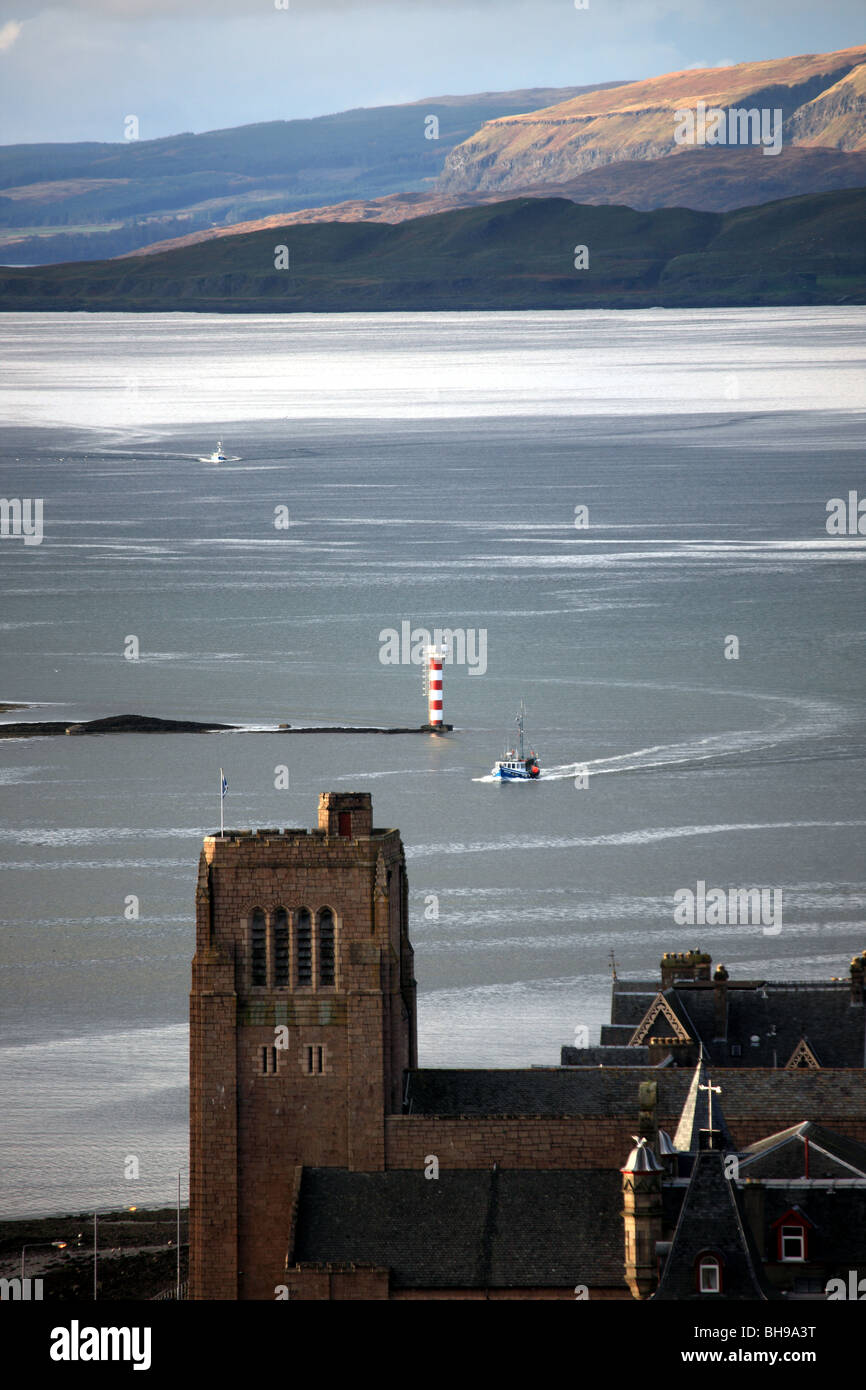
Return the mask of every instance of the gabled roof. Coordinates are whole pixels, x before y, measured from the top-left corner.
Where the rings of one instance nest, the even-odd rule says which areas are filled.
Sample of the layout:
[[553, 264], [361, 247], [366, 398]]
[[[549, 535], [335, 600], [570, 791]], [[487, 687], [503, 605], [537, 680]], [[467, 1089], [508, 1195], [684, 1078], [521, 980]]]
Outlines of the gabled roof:
[[[673, 1239], [658, 1288], [650, 1298], [658, 1300], [699, 1300], [703, 1302], [730, 1300], [766, 1300], [777, 1297], [765, 1281], [758, 1252], [740, 1207], [735, 1184], [724, 1176], [724, 1155], [714, 1149], [698, 1154], [683, 1202]], [[699, 1257], [705, 1252], [719, 1255], [722, 1265], [722, 1287], [720, 1294], [703, 1294], [698, 1291], [696, 1274]]]
[[630, 1044], [635, 1046], [646, 1043], [650, 1037], [657, 1035], [665, 1036], [671, 1035], [683, 1042], [691, 1041], [697, 1038], [696, 1030], [692, 1027], [687, 1013], [681, 1001], [674, 990], [657, 993], [650, 1006], [630, 1039]]
[[839, 1179], [866, 1178], [866, 1146], [850, 1138], [836, 1134], [822, 1126], [806, 1121], [773, 1134], [747, 1147], [739, 1156], [740, 1169], [747, 1177], [784, 1178], [799, 1178], [805, 1175], [807, 1142], [809, 1175], [814, 1178], [834, 1178]]
[[805, 1037], [801, 1037], [789, 1059], [785, 1064], [785, 1068], [791, 1070], [803, 1067], [814, 1069], [820, 1069], [820, 1063], [815, 1053]]
[[427, 1179], [419, 1169], [366, 1173], [327, 1168], [303, 1169], [292, 1263], [355, 1263], [389, 1269], [393, 1288], [573, 1288], [578, 1285], [624, 1289], [621, 1177], [617, 1170], [441, 1170], [438, 1179]]

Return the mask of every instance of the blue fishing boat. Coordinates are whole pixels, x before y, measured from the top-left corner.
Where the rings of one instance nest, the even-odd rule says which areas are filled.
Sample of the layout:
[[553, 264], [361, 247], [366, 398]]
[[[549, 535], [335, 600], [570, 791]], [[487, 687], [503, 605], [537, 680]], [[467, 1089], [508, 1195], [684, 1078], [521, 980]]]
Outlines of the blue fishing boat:
[[507, 749], [502, 759], [496, 761], [491, 771], [492, 777], [499, 780], [534, 780], [540, 777], [540, 764], [533, 749], [526, 753], [524, 731], [525, 709], [524, 703], [521, 699], [520, 711], [516, 719], [518, 731], [518, 748]]

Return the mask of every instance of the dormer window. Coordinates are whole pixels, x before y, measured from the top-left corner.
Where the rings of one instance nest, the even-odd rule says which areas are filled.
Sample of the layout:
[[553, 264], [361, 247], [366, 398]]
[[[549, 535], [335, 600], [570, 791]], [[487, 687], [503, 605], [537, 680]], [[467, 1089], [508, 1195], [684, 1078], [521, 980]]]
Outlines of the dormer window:
[[799, 1225], [783, 1225], [780, 1229], [780, 1259], [784, 1262], [796, 1261], [803, 1262], [806, 1257], [806, 1235], [805, 1228]]
[[811, 1222], [798, 1207], [792, 1207], [772, 1225], [776, 1236], [778, 1261], [788, 1263], [802, 1263], [808, 1261], [808, 1240]]
[[721, 1261], [719, 1257], [713, 1254], [704, 1254], [698, 1257], [697, 1266], [697, 1281], [698, 1291], [703, 1294], [719, 1294], [721, 1290]]

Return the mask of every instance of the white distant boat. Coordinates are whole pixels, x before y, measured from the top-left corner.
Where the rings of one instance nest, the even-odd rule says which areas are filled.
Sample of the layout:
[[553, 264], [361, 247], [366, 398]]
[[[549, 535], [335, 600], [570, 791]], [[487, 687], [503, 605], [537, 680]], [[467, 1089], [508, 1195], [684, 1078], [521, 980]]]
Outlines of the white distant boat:
[[216, 450], [208, 457], [208, 461], [216, 463], [219, 463], [227, 461], [227, 457], [223, 451], [223, 446], [221, 441], [219, 441]]

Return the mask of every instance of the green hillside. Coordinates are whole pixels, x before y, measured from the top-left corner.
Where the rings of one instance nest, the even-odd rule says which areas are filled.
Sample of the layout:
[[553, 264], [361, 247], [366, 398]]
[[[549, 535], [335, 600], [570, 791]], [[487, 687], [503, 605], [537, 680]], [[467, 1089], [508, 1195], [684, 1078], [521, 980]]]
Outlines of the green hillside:
[[[397, 224], [341, 223], [305, 224], [213, 240], [164, 253], [113, 261], [0, 270], [0, 306], [5, 309], [170, 310], [260, 312], [688, 306], [866, 303], [866, 190], [858, 189], [790, 199], [722, 214], [676, 208], [645, 212], [614, 206], [581, 206], [562, 199], [525, 198], [438, 214]], [[282, 244], [288, 248], [289, 268], [275, 269], [275, 251]], [[575, 247], [588, 247], [589, 268], [575, 269]]]

